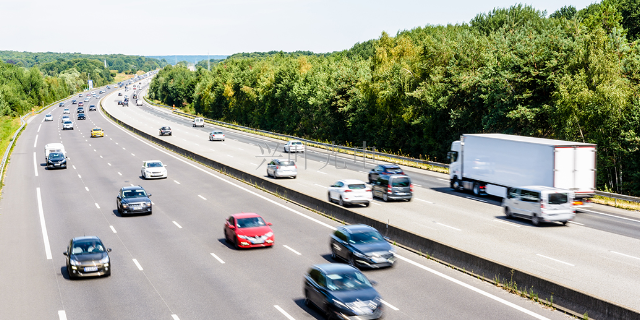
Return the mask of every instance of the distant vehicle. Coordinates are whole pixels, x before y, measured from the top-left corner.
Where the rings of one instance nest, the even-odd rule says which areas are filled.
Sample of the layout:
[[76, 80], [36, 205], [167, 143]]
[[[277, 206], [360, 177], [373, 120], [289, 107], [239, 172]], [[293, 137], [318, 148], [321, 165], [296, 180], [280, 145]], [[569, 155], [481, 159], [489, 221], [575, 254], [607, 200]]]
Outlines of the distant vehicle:
[[143, 162], [141, 170], [141, 175], [144, 179], [159, 178], [168, 178], [168, 173], [166, 167], [161, 161], [157, 160], [148, 160]]
[[118, 105], [122, 105], [123, 103], [123, 101], [122, 100], [118, 100], [117, 103]]
[[73, 122], [68, 120], [63, 123], [63, 128], [61, 129], [66, 130], [72, 130], [74, 129], [74, 125]]
[[120, 92], [119, 91], [118, 96], [122, 96], [122, 92]]
[[46, 116], [45, 114], [44, 121], [53, 121], [53, 116], [51, 114], [47, 114]]
[[205, 123], [204, 119], [200, 117], [197, 117], [192, 120], [192, 126], [195, 127], [204, 127]]
[[86, 102], [90, 101], [90, 98], [88, 97], [84, 99], [84, 102]]
[[63, 152], [52, 152], [48, 154], [46, 164], [48, 169], [58, 168], [62, 168], [66, 169], [67, 167], [67, 160]]
[[264, 220], [260, 215], [253, 213], [239, 213], [230, 216], [225, 222], [224, 228], [225, 238], [226, 242], [233, 244], [236, 249], [243, 248], [268, 247], [273, 246], [274, 242], [274, 233], [270, 227], [272, 224], [264, 221]]
[[86, 117], [84, 113], [81, 113], [77, 114], [77, 120], [86, 120]]
[[111, 89], [110, 86], [109, 87], [107, 84], [106, 89]]
[[273, 159], [267, 166], [267, 175], [271, 177], [277, 178], [284, 177], [290, 177], [294, 179], [297, 177], [297, 167], [293, 160], [283, 159]]
[[81, 93], [80, 92], [79, 97], [83, 97], [83, 94]]
[[92, 91], [91, 94], [94, 95], [97, 93], [94, 91]]
[[295, 152], [304, 152], [305, 148], [304, 144], [300, 141], [294, 140], [292, 140], [287, 142], [284, 146], [284, 152], [288, 153]]
[[96, 111], [97, 110], [95, 105], [90, 105], [89, 107], [89, 111]]
[[129, 101], [128, 99], [124, 99], [126, 100], [122, 101], [122, 106], [127, 106], [128, 108]]
[[121, 188], [117, 196], [117, 209], [120, 214], [128, 213], [130, 214], [139, 213], [143, 213], [152, 214], [152, 204], [149, 198], [152, 194], [147, 194], [145, 190], [140, 186], [127, 186]]
[[221, 141], [225, 141], [225, 136], [223, 132], [221, 131], [213, 131], [209, 133], [209, 141], [213, 141], [216, 140]]
[[45, 151], [44, 149], [45, 155], [45, 162], [46, 162], [48, 158], [50, 153], [62, 153], [65, 157], [66, 158], [67, 156], [64, 145], [61, 143], [50, 143], [45, 145]]
[[373, 287], [373, 283], [368, 280], [364, 274], [354, 267], [344, 264], [335, 263], [333, 264], [326, 264], [314, 265], [305, 276], [304, 287], [305, 304], [309, 307], [316, 307], [330, 319], [379, 319], [383, 317], [383, 305], [380, 295]]
[[413, 186], [409, 177], [405, 175], [390, 175], [380, 174], [377, 180], [372, 183], [372, 196], [375, 197], [382, 198], [386, 202], [390, 200], [404, 200], [411, 201], [413, 192]]
[[77, 102], [76, 98], [75, 100], [74, 98], [72, 101], [72, 104], [76, 104]]
[[72, 279], [80, 277], [107, 276], [111, 276], [111, 262], [108, 253], [112, 251], [110, 248], [106, 248], [100, 239], [94, 236], [83, 236], [71, 239], [66, 251], [62, 253], [66, 256], [66, 264], [69, 277]]
[[574, 191], [577, 199], [592, 197], [595, 192], [596, 164], [596, 145], [594, 144], [547, 139], [501, 134], [463, 134], [460, 141], [453, 141], [448, 157], [452, 161], [449, 168], [450, 186], [455, 190], [470, 190], [477, 195], [488, 194], [502, 198], [506, 197], [508, 188], [526, 185], [533, 186], [544, 186], [570, 190]]
[[137, 101], [136, 99], [136, 105], [138, 106], [142, 106], [143, 104], [142, 99], [138, 99]]
[[80, 101], [79, 103], [78, 101], [78, 106], [84, 106], [84, 102]]
[[66, 109], [63, 109], [63, 114], [70, 114], [70, 110], [68, 108], [64, 108]]
[[80, 105], [77, 109], [77, 113], [84, 113], [84, 108], [81, 106]]
[[533, 225], [537, 226], [543, 222], [560, 222], [565, 225], [575, 217], [575, 209], [573, 206], [573, 201], [575, 194], [570, 190], [566, 190], [543, 186], [530, 186], [526, 187], [518, 187], [508, 188], [507, 197], [503, 199], [502, 205], [507, 218], [522, 218], [531, 220]]
[[371, 189], [368, 188], [365, 183], [359, 180], [351, 179], [346, 179], [344, 180], [340, 180], [336, 182], [328, 188], [328, 201], [331, 202], [338, 201], [339, 205], [344, 206], [351, 204], [363, 204], [368, 207], [370, 202], [373, 201]]
[[91, 130], [91, 138], [98, 137], [104, 137], [104, 131], [100, 128], [96, 127]]
[[70, 121], [70, 116], [66, 115], [63, 115], [61, 119], [61, 123], [64, 123], [66, 121]]
[[134, 92], [132, 96], [132, 99], [137, 99], [137, 94]]
[[[59, 105], [59, 107], [61, 107], [65, 105], [64, 102], [60, 102]], [[75, 101], [74, 99], [73, 101]]]
[[164, 126], [159, 129], [159, 134], [160, 136], [169, 135], [171, 136], [172, 135], [172, 131], [170, 127], [168, 126]]
[[371, 185], [375, 180], [376, 182], [380, 174], [388, 175], [389, 174], [404, 174], [404, 172], [398, 165], [392, 164], [384, 164], [382, 165], [378, 165], [369, 171], [368, 176], [368, 180]]
[[331, 237], [330, 242], [331, 255], [334, 260], [344, 260], [350, 265], [357, 268], [373, 268], [390, 267], [394, 264], [396, 259], [395, 254], [396, 250], [375, 228], [361, 224], [356, 225], [347, 225], [338, 227]]

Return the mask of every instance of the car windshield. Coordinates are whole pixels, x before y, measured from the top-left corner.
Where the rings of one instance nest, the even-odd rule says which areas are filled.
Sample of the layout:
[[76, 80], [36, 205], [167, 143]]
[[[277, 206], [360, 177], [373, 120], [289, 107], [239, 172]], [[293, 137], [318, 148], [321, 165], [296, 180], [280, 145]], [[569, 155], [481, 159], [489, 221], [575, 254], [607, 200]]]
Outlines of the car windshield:
[[49, 159], [57, 159], [64, 158], [64, 155], [62, 153], [58, 153], [54, 152], [55, 153], [50, 153], [49, 155]]
[[147, 167], [163, 167], [162, 163], [160, 162], [149, 162], [148, 164], [147, 162]]
[[411, 183], [410, 179], [406, 177], [402, 177], [400, 178], [393, 178], [392, 181], [392, 186], [395, 187], [409, 187]]
[[222, 132], [212, 132], [212, 134], [217, 135], [218, 134], [222, 134]]
[[46, 117], [52, 117], [52, 115], [51, 114], [47, 114]]
[[147, 196], [145, 191], [142, 189], [132, 189], [130, 190], [126, 190], [123, 192], [124, 198], [128, 198], [145, 197]]
[[349, 189], [356, 190], [366, 189], [366, 185], [364, 184], [349, 184], [348, 187]]
[[102, 130], [97, 128], [92, 130], [95, 132], [99, 132]]
[[65, 125], [72, 124], [72, 122], [70, 121], [65, 121], [64, 123]]
[[359, 232], [351, 234], [349, 242], [355, 244], [364, 244], [377, 242], [384, 241], [384, 239], [380, 233], [376, 231], [362, 231], [364, 232]]
[[548, 195], [548, 200], [549, 204], [564, 204], [568, 202], [568, 195], [565, 193], [552, 193]]
[[105, 249], [102, 243], [98, 240], [82, 240], [73, 242], [73, 246], [71, 254], [76, 255], [88, 254], [99, 253], [105, 252]]
[[162, 127], [162, 130], [170, 130], [170, 127]]
[[327, 288], [332, 291], [345, 291], [363, 289], [370, 288], [372, 285], [368, 280], [362, 273], [358, 272], [347, 272], [341, 273], [327, 274]]
[[389, 173], [399, 173], [399, 174], [403, 173], [403, 170], [401, 168], [397, 167], [389, 167], [385, 168], [385, 171]]
[[266, 224], [262, 218], [260, 217], [252, 217], [250, 218], [245, 218], [237, 219], [237, 224], [238, 228], [246, 228], [257, 227], [266, 226]]
[[280, 161], [280, 165], [285, 166], [293, 166], [295, 165], [294, 161], [290, 161], [289, 160], [285, 161]]

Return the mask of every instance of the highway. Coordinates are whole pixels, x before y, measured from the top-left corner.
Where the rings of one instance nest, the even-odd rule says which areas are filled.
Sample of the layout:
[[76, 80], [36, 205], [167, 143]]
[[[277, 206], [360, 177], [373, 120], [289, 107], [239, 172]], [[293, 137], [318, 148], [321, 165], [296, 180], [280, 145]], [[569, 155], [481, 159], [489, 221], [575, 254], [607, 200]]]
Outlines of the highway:
[[[75, 130], [62, 131], [60, 120], [63, 108], [51, 107], [54, 122], [42, 122], [45, 113], [29, 118], [29, 123], [18, 139], [8, 166], [0, 207], [0, 281], [1, 319], [321, 319], [319, 313], [304, 306], [302, 293], [303, 275], [311, 265], [331, 262], [328, 240], [337, 223], [215, 172], [140, 139], [111, 122], [99, 111], [87, 113], [87, 120], [75, 121]], [[529, 319], [567, 319], [566, 315], [551, 310], [399, 248], [399, 261], [394, 268], [364, 272], [371, 280], [375, 280], [386, 305], [386, 319]], [[69, 280], [62, 253], [72, 237], [95, 234], [110, 248], [113, 273], [111, 277]], [[237, 212], [257, 212], [272, 224], [276, 239], [274, 248], [251, 250], [236, 250], [225, 244], [222, 229], [225, 217]], [[115, 196], [120, 187], [140, 184], [151, 194], [154, 205], [153, 215], [122, 217], [115, 210]], [[51, 142], [63, 142], [70, 158], [68, 169], [45, 170], [43, 146]], [[169, 179], [145, 181], [139, 176], [142, 160], [159, 159], [168, 165]], [[143, 111], [135, 107], [123, 108], [115, 105], [115, 95], [107, 95], [104, 100], [110, 111], [119, 108], [125, 112]], [[90, 129], [96, 126], [103, 128], [106, 134], [104, 138], [90, 138]], [[67, 102], [73, 117], [76, 108]]]
[[[377, 200], [369, 207], [350, 207], [354, 211], [453, 246], [617, 303], [640, 311], [640, 301], [634, 297], [640, 281], [636, 276], [640, 270], [640, 219], [627, 211], [595, 205], [582, 211], [567, 228], [556, 223], [534, 228], [527, 220], [506, 220], [497, 199], [475, 197], [470, 194], [454, 192], [449, 189], [446, 175], [410, 168], [404, 168], [417, 186], [413, 202], [385, 202]], [[189, 120], [173, 114], [163, 108], [145, 106], [125, 108], [116, 107], [114, 101], [106, 101], [105, 108], [116, 117], [154, 136], [161, 125], [171, 125], [175, 135], [161, 138], [235, 168], [267, 178], [264, 164], [260, 166], [262, 159], [290, 156], [280, 152], [274, 156], [269, 154], [264, 144], [269, 143], [271, 150], [283, 142], [263, 137], [222, 128], [228, 138], [225, 142], [209, 142], [206, 134], [217, 127], [208, 124], [203, 128], [192, 128]], [[342, 167], [341, 159], [346, 161], [347, 169], [336, 168], [334, 156], [327, 165], [328, 151], [309, 147], [308, 152], [291, 156], [297, 158], [299, 175], [297, 179], [277, 179], [272, 181], [326, 200], [326, 188], [337, 180], [346, 178], [366, 180], [366, 174], [371, 166], [363, 168], [362, 160], [338, 156], [338, 167]]]

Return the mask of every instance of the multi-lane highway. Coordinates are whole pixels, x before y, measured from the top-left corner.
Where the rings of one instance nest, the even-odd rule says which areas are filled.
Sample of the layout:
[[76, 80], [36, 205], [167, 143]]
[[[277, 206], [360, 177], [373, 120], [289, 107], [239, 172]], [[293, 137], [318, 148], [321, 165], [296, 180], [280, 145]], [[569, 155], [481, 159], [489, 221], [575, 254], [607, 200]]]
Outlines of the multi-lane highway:
[[[390, 202], [376, 201], [369, 207], [351, 207], [357, 212], [482, 256], [640, 311], [640, 303], [635, 294], [640, 282], [636, 275], [640, 272], [640, 219], [629, 212], [598, 206], [582, 211], [568, 227], [551, 224], [536, 228], [526, 221], [505, 219], [498, 201], [450, 191], [445, 175], [405, 167], [416, 186], [413, 202]], [[161, 125], [171, 125], [175, 134], [161, 138], [194, 152], [254, 174], [266, 176], [265, 165], [259, 166], [262, 160], [271, 158], [264, 144], [269, 144], [272, 151], [279, 142], [277, 157], [288, 157], [282, 151], [282, 141], [221, 128], [229, 138], [224, 142], [209, 142], [206, 135], [215, 127], [207, 124], [204, 128], [192, 128], [189, 120], [173, 114], [165, 109], [147, 106], [127, 108], [117, 107], [112, 98], [106, 100], [104, 106], [111, 114], [131, 125], [150, 134], [156, 134]], [[338, 156], [338, 165], [326, 150], [310, 148], [307, 153], [297, 155], [298, 179], [279, 179], [273, 181], [325, 200], [327, 187], [337, 180], [346, 178], [366, 180], [371, 163], [365, 167], [361, 159]], [[346, 163], [347, 169], [341, 169]]]
[[[330, 262], [328, 239], [337, 223], [219, 174], [140, 139], [111, 122], [100, 111], [87, 113], [87, 120], [76, 121], [75, 130], [61, 131], [62, 108], [54, 107], [48, 110], [54, 115], [54, 122], [43, 122], [44, 114], [33, 116], [17, 142], [8, 167], [0, 207], [0, 302], [0, 319], [320, 319], [319, 313], [304, 306], [302, 290], [303, 274], [311, 265]], [[369, 278], [378, 282], [377, 289], [386, 303], [386, 319], [529, 319], [562, 319], [566, 316], [403, 250], [398, 249], [399, 262], [391, 269], [364, 272]], [[98, 235], [111, 251], [111, 277], [69, 280], [62, 253], [73, 236]], [[272, 223], [276, 241], [272, 249], [236, 250], [225, 244], [222, 229], [225, 217], [237, 212], [256, 212]], [[123, 217], [115, 210], [116, 194], [120, 186], [141, 185], [153, 195], [153, 215]], [[63, 142], [70, 158], [68, 169], [45, 170], [43, 146], [51, 142]], [[140, 167], [143, 160], [159, 159], [168, 165], [169, 179], [146, 181], [140, 178]], [[115, 95], [107, 95], [104, 102], [110, 110], [120, 108], [125, 112], [142, 111], [135, 107], [124, 108], [115, 106]], [[104, 128], [105, 138], [90, 138], [90, 130], [96, 126]], [[66, 102], [74, 117], [75, 107]]]

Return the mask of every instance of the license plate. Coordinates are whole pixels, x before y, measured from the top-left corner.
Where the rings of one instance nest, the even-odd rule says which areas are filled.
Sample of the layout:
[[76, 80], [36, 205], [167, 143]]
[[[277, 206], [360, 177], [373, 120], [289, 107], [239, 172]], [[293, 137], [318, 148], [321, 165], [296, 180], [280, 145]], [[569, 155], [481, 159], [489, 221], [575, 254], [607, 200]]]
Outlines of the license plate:
[[406, 193], [395, 193], [398, 195], [406, 195]]
[[97, 271], [98, 269], [98, 267], [85, 267], [84, 270], [84, 272], [90, 272]]
[[254, 244], [263, 244], [264, 242], [264, 240], [251, 240], [251, 243]]

